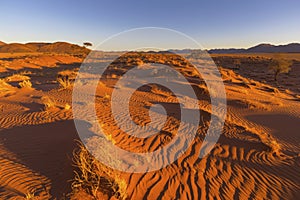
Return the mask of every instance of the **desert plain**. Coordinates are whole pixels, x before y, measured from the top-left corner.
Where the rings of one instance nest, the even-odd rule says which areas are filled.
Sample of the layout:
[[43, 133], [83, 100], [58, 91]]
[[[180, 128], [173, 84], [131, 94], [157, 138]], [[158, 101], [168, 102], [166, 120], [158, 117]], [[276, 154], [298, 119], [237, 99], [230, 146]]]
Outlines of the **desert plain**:
[[[110, 60], [116, 54], [112, 52], [99, 52], [100, 58], [99, 62], [111, 62], [104, 79], [97, 89], [95, 100], [95, 107], [99, 121], [109, 141], [125, 149], [138, 152], [155, 151], [172, 140], [176, 134], [177, 124], [180, 120], [176, 96], [169, 90], [156, 84], [149, 84], [135, 92], [130, 101], [130, 116], [137, 125], [144, 125], [151, 122], [148, 115], [151, 105], [160, 103], [168, 112], [168, 117], [160, 133], [144, 139], [130, 136], [119, 130], [112, 116], [110, 102], [115, 82], [131, 67], [146, 64], [157, 63], [172, 66], [187, 78], [197, 96], [198, 108], [201, 115], [201, 120], [195, 137], [178, 160], [161, 169], [145, 173], [129, 173], [112, 169], [97, 161], [82, 145], [74, 124], [72, 109], [72, 92], [77, 73], [89, 50], [85, 48], [65, 43], [57, 43], [46, 45], [31, 43], [19, 52], [14, 50], [14, 46], [7, 46], [6, 52], [0, 54], [0, 199], [148, 199], [152, 200], [159, 199], [300, 199], [300, 193], [300, 72], [300, 53], [284, 53], [279, 56], [292, 62], [291, 68], [288, 73], [279, 74], [276, 82], [269, 66], [270, 59], [277, 55], [264, 53], [224, 54], [210, 54], [221, 74], [226, 92], [227, 108], [224, 126], [220, 137], [210, 153], [203, 158], [199, 158], [199, 151], [210, 123], [211, 115], [210, 96], [205, 83], [199, 74], [195, 73], [191, 65], [171, 54], [148, 52], [127, 54], [116, 60]], [[82, 109], [83, 116], [90, 114]], [[181, 149], [175, 149], [170, 155], [174, 154]], [[157, 126], [162, 124], [157, 120]]]

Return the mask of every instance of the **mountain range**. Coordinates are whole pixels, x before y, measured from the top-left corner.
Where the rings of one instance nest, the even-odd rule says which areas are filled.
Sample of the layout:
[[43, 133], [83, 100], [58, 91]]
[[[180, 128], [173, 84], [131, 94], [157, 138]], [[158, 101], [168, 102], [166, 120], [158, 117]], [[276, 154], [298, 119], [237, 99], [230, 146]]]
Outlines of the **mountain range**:
[[[73, 54], [80, 53], [88, 53], [90, 50], [82, 46], [65, 42], [46, 43], [40, 42], [33, 42], [24, 44], [18, 43], [10, 43], [8, 44], [0, 41], [0, 53], [5, 53], [28, 52], [42, 52], [65, 53]], [[246, 48], [239, 48], [217, 49], [212, 49], [208, 50], [208, 53], [213, 54], [221, 54], [244, 53], [300, 53], [300, 43], [292, 43], [284, 45], [275, 45], [263, 43], [256, 46], [245, 49]], [[190, 49], [184, 49], [178, 50], [172, 49], [174, 50], [168, 50], [177, 53], [188, 53], [194, 50]]]
[[214, 49], [208, 50], [209, 53], [214, 54], [224, 54], [229, 53], [227, 54], [236, 53], [300, 53], [300, 43], [292, 43], [284, 45], [278, 45], [266, 44], [265, 43], [246, 49], [241, 48], [239, 49], [232, 48], [226, 49]]

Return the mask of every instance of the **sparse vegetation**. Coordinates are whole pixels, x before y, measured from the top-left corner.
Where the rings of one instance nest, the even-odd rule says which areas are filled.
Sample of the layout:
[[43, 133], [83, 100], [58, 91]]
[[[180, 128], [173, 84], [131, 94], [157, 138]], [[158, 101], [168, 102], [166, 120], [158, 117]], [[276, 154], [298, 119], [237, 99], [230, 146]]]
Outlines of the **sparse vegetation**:
[[31, 84], [30, 80], [25, 80], [21, 82], [20, 81], [19, 86], [22, 88], [31, 88], [32, 86], [32, 82]]
[[73, 80], [75, 79], [78, 73], [78, 70], [80, 69], [76, 68], [72, 70], [65, 70], [58, 72], [58, 77], [68, 77], [68, 79]]
[[54, 108], [55, 106], [55, 102], [50, 98], [51, 97], [45, 96], [41, 98], [42, 102], [44, 105], [44, 109], [47, 110], [51, 108]]
[[76, 192], [84, 190], [87, 194], [92, 195], [96, 200], [100, 193], [105, 194], [111, 197], [113, 196], [117, 198], [122, 200], [126, 199], [127, 195], [126, 191], [127, 187], [126, 181], [120, 177], [119, 173], [104, 165], [98, 161], [95, 157], [91, 155], [85, 147], [80, 142], [78, 150], [74, 152], [74, 163], [78, 170], [74, 172], [75, 176], [72, 185], [73, 195], [76, 195]]
[[[204, 72], [200, 74], [186, 62], [166, 53], [138, 54], [131, 53], [126, 57], [120, 57], [105, 73], [99, 81], [88, 70], [81, 74], [79, 84], [85, 90], [80, 94], [83, 98], [90, 93], [89, 86], [97, 86], [94, 101], [77, 101], [78, 108], [94, 108], [96, 117], [91, 117], [88, 109], [74, 115], [71, 111], [72, 86], [76, 72], [77, 61], [54, 54], [47, 53], [49, 58], [42, 57], [36, 66], [27, 55], [19, 59], [34, 73], [22, 71], [21, 67], [11, 68], [1, 75], [0, 84], [1, 142], [1, 169], [11, 170], [1, 170], [1, 180], [4, 184], [0, 192], [0, 199], [68, 199], [72, 200], [83, 199], [89, 200], [144, 199], [182, 199], [186, 198], [197, 199], [201, 197], [226, 199], [236, 193], [244, 198], [267, 199], [291, 199], [287, 194], [297, 194], [297, 162], [300, 155], [295, 138], [295, 128], [299, 119], [296, 107], [300, 105], [299, 69], [288, 75], [282, 75], [286, 80], [280, 80], [280, 88], [273, 80], [273, 74], [269, 73], [269, 58], [234, 55], [227, 55], [218, 66], [223, 77], [228, 108], [223, 110], [218, 100], [215, 111], [212, 104], [219, 91], [217, 86], [209, 90], [207, 86], [214, 86], [215, 82], [211, 77], [205, 82], [201, 75], [216, 75], [204, 67]], [[171, 88], [152, 83], [140, 87], [130, 100], [129, 113], [131, 120], [143, 129], [153, 118], [153, 128], [159, 130], [157, 134], [142, 139], [125, 133], [121, 125], [127, 126], [127, 120], [117, 121], [111, 113], [112, 95], [118, 80], [139, 63], [145, 63], [139, 70], [151, 70], [152, 64], [161, 63], [175, 69], [169, 71], [156, 67], [152, 77], [164, 78], [165, 74], [172, 84], [176, 84], [183, 89], [187, 86], [191, 86], [197, 96], [196, 100], [198, 105], [191, 104], [192, 97], [185, 91], [175, 97]], [[199, 147], [209, 150], [204, 138], [212, 139], [220, 124], [213, 121], [218, 122], [226, 113], [226, 120], [220, 138], [208, 156], [197, 159], [203, 152]], [[74, 152], [74, 158], [70, 153], [73, 149], [73, 138], [77, 137], [72, 119], [80, 120], [85, 114], [92, 122], [80, 121], [86, 146], [81, 145]], [[180, 130], [189, 135], [191, 131], [196, 130], [196, 137], [192, 140], [186, 152], [182, 149], [189, 143], [174, 137]], [[172, 138], [178, 146], [165, 151], [167, 157], [159, 157], [143, 156], [144, 153], [160, 150], [172, 143]], [[94, 62], [106, 63], [118, 53], [96, 52], [104, 56]], [[167, 163], [181, 153], [180, 158], [171, 164], [159, 170], [150, 172], [152, 166]], [[19, 89], [19, 83], [24, 81], [27, 74], [35, 89]], [[115, 150], [114, 145], [137, 154], [133, 159]], [[232, 70], [233, 63], [237, 58], [243, 63], [239, 72]], [[163, 106], [168, 116], [165, 120], [157, 118], [166, 114], [151, 105]], [[190, 119], [200, 116], [200, 122], [197, 127], [189, 123]], [[126, 91], [132, 84], [120, 84], [118, 90]], [[176, 78], [175, 70], [187, 79], [186, 83]], [[144, 173], [130, 173], [135, 169], [141, 170], [150, 169]], [[189, 114], [188, 118], [180, 118], [181, 110]], [[142, 62], [130, 58], [135, 56], [145, 58]], [[195, 62], [200, 65], [210, 64], [207, 60]], [[95, 134], [100, 128], [105, 135]], [[231, 177], [232, 184], [224, 184]], [[54, 61], [62, 66], [51, 65]], [[152, 118], [152, 111], [158, 114]], [[140, 78], [136, 83], [144, 83]], [[248, 186], [244, 192], [242, 186]], [[204, 183], [210, 181], [209, 187]], [[14, 72], [15, 75], [6, 81]], [[295, 61], [295, 68], [299, 61]]]
[[71, 106], [67, 103], [66, 102], [64, 109], [66, 110], [70, 110]]
[[291, 66], [293, 62], [292, 61], [279, 58], [280, 59], [272, 59], [270, 63], [270, 68], [274, 73], [274, 81], [277, 81], [278, 77], [279, 74], [284, 73], [288, 73], [290, 70]]
[[3, 79], [0, 79], [0, 95], [1, 97], [4, 96], [14, 93], [14, 88], [10, 85]]
[[57, 81], [62, 89], [67, 89], [71, 87], [72, 85], [72, 84], [68, 77], [66, 76], [62, 76], [64, 77], [59, 77], [58, 76]]
[[25, 198], [23, 198], [27, 200], [31, 200], [35, 199], [35, 194], [33, 192], [29, 192], [25, 194]]
[[5, 78], [5, 81], [8, 82], [16, 82], [30, 80], [30, 77], [27, 76], [21, 73], [19, 74], [14, 74], [11, 76]]
[[9, 86], [5, 80], [4, 79], [0, 79], [0, 84], [1, 88], [0, 86], [0, 91], [3, 90], [4, 86]]

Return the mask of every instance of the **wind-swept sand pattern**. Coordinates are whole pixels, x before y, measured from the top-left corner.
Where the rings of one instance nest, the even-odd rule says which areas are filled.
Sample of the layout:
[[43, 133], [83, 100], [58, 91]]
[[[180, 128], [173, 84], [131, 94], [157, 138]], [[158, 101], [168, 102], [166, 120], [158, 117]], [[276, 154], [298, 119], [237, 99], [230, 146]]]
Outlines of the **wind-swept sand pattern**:
[[[283, 198], [294, 199], [299, 195], [299, 143], [293, 141], [299, 141], [299, 135], [292, 133], [294, 139], [284, 140], [274, 134], [274, 130], [281, 130], [281, 134], [288, 130], [278, 129], [279, 122], [274, 119], [279, 113], [299, 119], [295, 111], [300, 105], [294, 95], [285, 92], [281, 92], [274, 87], [243, 77], [228, 69], [221, 69], [226, 88], [228, 100], [228, 113], [223, 133], [211, 153], [203, 159], [198, 158], [200, 148], [209, 123], [210, 107], [209, 99], [204, 96], [199, 102], [199, 106], [203, 119], [195, 139], [184, 155], [171, 165], [161, 170], [144, 174], [127, 174], [129, 197], [133, 199], [279, 199]], [[105, 96], [112, 93], [111, 83], [115, 81], [113, 77], [107, 85], [103, 85], [97, 90], [96, 109], [103, 129], [113, 137], [115, 143], [125, 149], [141, 152], [148, 150], [153, 151], [172, 139], [178, 120], [175, 116], [167, 122], [170, 126], [159, 134], [143, 140], [132, 137], [120, 132], [111, 114], [111, 108]], [[131, 100], [132, 119], [138, 124], [144, 124], [149, 122], [146, 112], [149, 105], [153, 102], [159, 102], [168, 110], [176, 110], [176, 98], [163, 88], [158, 88], [150, 85], [135, 93]], [[293, 120], [285, 120], [284, 126], [289, 126], [291, 130], [297, 130], [300, 125]], [[251, 120], [251, 116], [259, 115], [269, 122], [268, 126], [259, 120]], [[199, 85], [199, 94], [205, 94], [204, 86]], [[169, 156], [181, 150], [175, 149]], [[273, 116], [268, 119], [267, 114]], [[84, 116], [90, 113], [83, 113]]]
[[[254, 79], [242, 75], [230, 69], [220, 68], [226, 89], [227, 101], [227, 116], [221, 137], [211, 152], [202, 159], [198, 158], [200, 149], [210, 123], [211, 111], [210, 99], [205, 83], [197, 78], [189, 66], [174, 62], [175, 68], [185, 74], [197, 95], [201, 119], [195, 138], [180, 158], [170, 165], [160, 170], [146, 173], [122, 173], [122, 177], [126, 180], [128, 199], [297, 199], [300, 195], [300, 159], [299, 149], [300, 137], [297, 131], [300, 127], [300, 98], [296, 88], [276, 88], [271, 82], [259, 82], [259, 78]], [[79, 139], [74, 126], [72, 111], [72, 86], [64, 87], [57, 82], [57, 77], [76, 72], [80, 59], [69, 56], [67, 61], [57, 56], [54, 60], [61, 59], [59, 65], [43, 55], [34, 55], [38, 61], [48, 66], [32, 68], [31, 73], [24, 73], [17, 77], [11, 75], [20, 73], [24, 67], [20, 65], [10, 74], [11, 67], [5, 68], [0, 83], [0, 195], [1, 199], [24, 199], [28, 193], [40, 199], [58, 199], [71, 192], [71, 181], [73, 177], [72, 153], [76, 146], [75, 139]], [[98, 86], [95, 99], [98, 121], [107, 135], [116, 145], [130, 151], [139, 152], [154, 151], [169, 143], [174, 137], [180, 119], [178, 115], [178, 100], [168, 89], [152, 84], [146, 85], [134, 93], [129, 104], [131, 117], [136, 124], [143, 125], [150, 123], [149, 108], [154, 104], [161, 104], [168, 112], [167, 122], [163, 125], [159, 118], [153, 120], [155, 127], [165, 126], [161, 132], [145, 139], [130, 136], [119, 129], [112, 115], [110, 101], [113, 85], [124, 72], [124, 66], [137, 65], [141, 63], [124, 58], [120, 63], [116, 62], [112, 64], [108, 79]], [[32, 87], [20, 87], [19, 83], [26, 79], [31, 81]], [[150, 60], [158, 56], [163, 65], [166, 58], [156, 54], [149, 56]], [[181, 149], [173, 149], [168, 154], [171, 158]], [[86, 110], [82, 110], [82, 115], [92, 115]], [[85, 124], [87, 129], [93, 129], [93, 124]], [[127, 124], [127, 118], [121, 117], [121, 122]], [[85, 194], [85, 199], [92, 198], [90, 194]], [[41, 73], [48, 74], [45, 78]], [[253, 78], [256, 72], [252, 72]], [[12, 60], [4, 62], [15, 62]]]

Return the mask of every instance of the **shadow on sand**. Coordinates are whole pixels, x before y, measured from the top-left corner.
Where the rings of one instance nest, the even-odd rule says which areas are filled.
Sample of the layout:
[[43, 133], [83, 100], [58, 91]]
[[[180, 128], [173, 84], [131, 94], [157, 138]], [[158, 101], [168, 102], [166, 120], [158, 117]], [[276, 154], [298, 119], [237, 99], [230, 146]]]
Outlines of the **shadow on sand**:
[[39, 125], [31, 125], [4, 130], [1, 131], [0, 138], [6, 148], [20, 159], [22, 163], [32, 170], [45, 176], [51, 180], [51, 188], [50, 193], [53, 198], [60, 198], [71, 191], [70, 185], [70, 181], [74, 176], [73, 172], [74, 168], [72, 165], [72, 154], [77, 145], [75, 140], [79, 140], [79, 139], [73, 120], [69, 120], [67, 121], [60, 121], [52, 123]]

